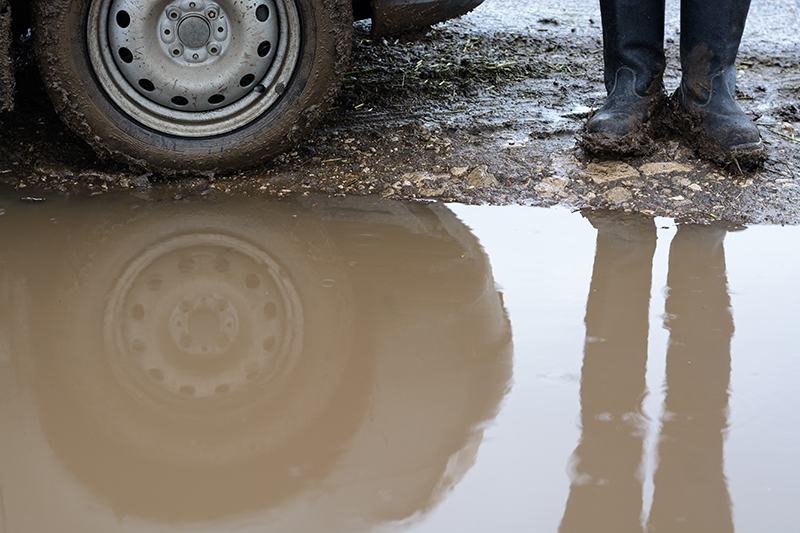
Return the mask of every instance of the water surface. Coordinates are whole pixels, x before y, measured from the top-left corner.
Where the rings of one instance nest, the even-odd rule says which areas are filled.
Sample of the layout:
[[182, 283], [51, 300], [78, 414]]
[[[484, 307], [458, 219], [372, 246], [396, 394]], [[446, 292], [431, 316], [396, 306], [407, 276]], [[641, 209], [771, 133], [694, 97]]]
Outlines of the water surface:
[[797, 383], [800, 366], [793, 329], [798, 292], [795, 264], [800, 252], [797, 227], [678, 226], [665, 219], [527, 208], [398, 203], [373, 199], [306, 197], [265, 203], [264, 199], [158, 201], [122, 196], [25, 203], [8, 194], [0, 203], [0, 531], [131, 531], [491, 531], [794, 531], [800, 527], [795, 478], [800, 471]]

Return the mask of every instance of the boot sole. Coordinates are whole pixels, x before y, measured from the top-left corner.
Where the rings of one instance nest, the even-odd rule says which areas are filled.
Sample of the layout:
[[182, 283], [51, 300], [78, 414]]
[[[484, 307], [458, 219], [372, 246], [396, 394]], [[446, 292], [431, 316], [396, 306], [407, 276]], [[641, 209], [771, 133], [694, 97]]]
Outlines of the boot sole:
[[647, 127], [640, 130], [621, 137], [611, 136], [602, 133], [592, 134], [585, 131], [578, 145], [585, 151], [593, 155], [600, 156], [632, 156], [645, 155], [653, 151], [654, 144]]

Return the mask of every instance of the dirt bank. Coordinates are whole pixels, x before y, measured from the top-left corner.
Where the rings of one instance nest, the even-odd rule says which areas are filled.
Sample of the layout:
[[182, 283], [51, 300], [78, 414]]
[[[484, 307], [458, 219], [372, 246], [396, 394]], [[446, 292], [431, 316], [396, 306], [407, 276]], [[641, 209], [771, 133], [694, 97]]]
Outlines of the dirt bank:
[[[92, 151], [65, 129], [45, 101], [31, 70], [21, 81], [27, 88], [16, 112], [0, 117], [0, 182], [44, 196], [60, 191], [100, 194], [112, 188], [134, 188], [145, 194], [183, 197], [190, 195], [284, 195], [317, 192], [336, 194], [374, 194], [403, 199], [435, 199], [460, 202], [612, 207], [693, 220], [727, 219], [736, 222], [800, 223], [800, 147], [800, 62], [796, 33], [798, 5], [794, 0], [754, 1], [739, 59], [738, 97], [743, 109], [756, 119], [770, 158], [760, 171], [747, 173], [733, 166], [724, 168], [702, 161], [678, 136], [664, 135], [651, 155], [619, 161], [605, 161], [589, 157], [577, 147], [576, 140], [589, 109], [603, 103], [601, 35], [597, 10], [565, 1], [560, 8], [529, 6], [510, 24], [507, 19], [509, 0], [490, 0], [467, 18], [438, 26], [414, 42], [372, 40], [367, 25], [358, 25], [352, 63], [337, 102], [314, 133], [291, 152], [266, 165], [236, 175], [208, 175], [174, 179], [160, 178], [147, 171], [98, 161]], [[679, 78], [674, 11], [669, 15], [667, 87], [676, 88]], [[775, 21], [784, 21], [778, 32], [769, 28]]]

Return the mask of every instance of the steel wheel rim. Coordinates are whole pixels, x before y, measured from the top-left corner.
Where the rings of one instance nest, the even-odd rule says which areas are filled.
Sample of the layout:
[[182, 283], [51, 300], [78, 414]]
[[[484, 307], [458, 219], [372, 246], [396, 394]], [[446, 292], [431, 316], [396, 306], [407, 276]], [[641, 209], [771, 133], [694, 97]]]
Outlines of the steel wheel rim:
[[301, 35], [299, 14], [293, 0], [250, 0], [243, 2], [228, 0], [94, 0], [89, 7], [87, 27], [87, 44], [92, 67], [104, 91], [124, 113], [141, 124], [164, 134], [192, 138], [210, 137], [229, 133], [250, 124], [269, 110], [283, 94], [297, 66]]

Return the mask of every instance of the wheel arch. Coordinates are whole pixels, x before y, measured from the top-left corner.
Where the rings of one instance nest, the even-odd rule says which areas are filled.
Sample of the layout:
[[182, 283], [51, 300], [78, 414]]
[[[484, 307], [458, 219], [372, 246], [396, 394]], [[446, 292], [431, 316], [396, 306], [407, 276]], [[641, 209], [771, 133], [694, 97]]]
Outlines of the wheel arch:
[[394, 36], [428, 27], [437, 23], [466, 14], [482, 3], [482, 0], [370, 0], [370, 6], [372, 14], [372, 31], [375, 36]]

